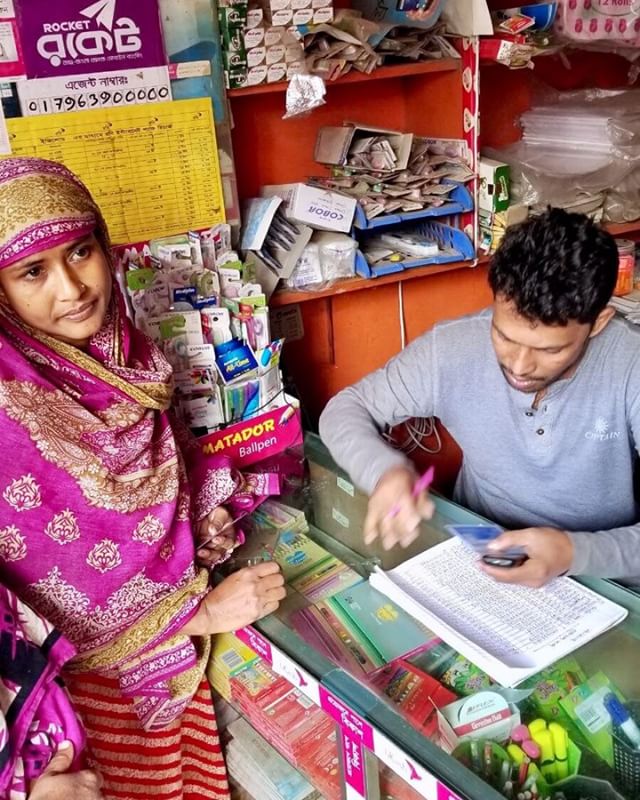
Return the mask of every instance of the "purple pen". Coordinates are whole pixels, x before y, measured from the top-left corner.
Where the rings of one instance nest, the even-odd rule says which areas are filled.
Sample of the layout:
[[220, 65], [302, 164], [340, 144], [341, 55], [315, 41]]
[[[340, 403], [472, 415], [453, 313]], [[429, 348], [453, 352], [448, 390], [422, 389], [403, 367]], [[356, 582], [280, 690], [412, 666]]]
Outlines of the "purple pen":
[[[416, 498], [432, 484], [435, 472], [434, 466], [431, 466], [415, 483], [412, 492], [412, 497]], [[401, 505], [397, 504], [392, 507], [387, 516], [389, 518], [393, 518], [397, 516], [401, 509]]]

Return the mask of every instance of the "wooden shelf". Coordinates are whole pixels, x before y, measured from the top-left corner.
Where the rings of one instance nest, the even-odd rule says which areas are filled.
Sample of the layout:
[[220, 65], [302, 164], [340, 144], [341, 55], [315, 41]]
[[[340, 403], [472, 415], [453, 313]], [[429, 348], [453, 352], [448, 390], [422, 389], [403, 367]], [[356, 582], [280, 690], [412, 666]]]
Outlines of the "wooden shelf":
[[607, 231], [613, 235], [617, 236], [635, 234], [640, 234], [640, 219], [634, 221], [625, 223], [605, 223], [604, 226]]
[[[402, 64], [379, 67], [370, 74], [353, 71], [334, 81], [326, 81], [327, 90], [334, 87], [357, 83], [422, 75], [422, 74], [452, 71], [458, 70], [461, 63], [460, 59], [448, 58], [408, 64]], [[268, 84], [264, 84], [236, 89], [228, 90], [227, 95], [231, 98], [238, 98], [256, 95], [279, 93], [284, 93], [288, 85], [287, 81]]]
[[377, 278], [364, 278], [358, 277], [337, 282], [334, 286], [324, 290], [313, 292], [291, 291], [279, 290], [270, 299], [269, 306], [273, 308], [298, 303], [317, 300], [358, 291], [372, 289], [389, 284], [400, 283], [415, 279], [477, 266], [487, 264], [490, 259], [486, 256], [481, 256], [473, 261], [462, 261], [411, 269]]

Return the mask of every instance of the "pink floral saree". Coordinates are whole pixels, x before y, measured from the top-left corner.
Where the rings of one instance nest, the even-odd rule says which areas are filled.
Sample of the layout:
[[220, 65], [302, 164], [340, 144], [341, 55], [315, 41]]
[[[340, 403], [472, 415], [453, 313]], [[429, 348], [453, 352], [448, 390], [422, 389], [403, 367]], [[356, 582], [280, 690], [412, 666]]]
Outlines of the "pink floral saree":
[[[78, 670], [117, 675], [122, 694], [132, 699], [144, 728], [155, 730], [177, 719], [191, 699], [202, 678], [209, 640], [194, 640], [179, 633], [207, 591], [209, 574], [194, 566], [193, 524], [219, 505], [226, 504], [236, 519], [241, 514], [233, 507], [238, 494], [267, 495], [270, 491], [269, 475], [246, 484], [228, 465], [202, 461], [185, 464], [168, 408], [172, 392], [171, 370], [160, 351], [128, 321], [117, 286], [103, 327], [84, 351], [25, 327], [7, 306], [0, 304], [0, 440], [4, 453], [0, 468], [0, 579], [61, 631], [79, 651], [72, 666]], [[0, 269], [6, 256], [41, 250], [91, 223], [108, 253], [105, 225], [87, 190], [60, 165], [29, 159], [11, 159], [0, 163]], [[12, 191], [12, 181], [36, 174], [33, 183]]]

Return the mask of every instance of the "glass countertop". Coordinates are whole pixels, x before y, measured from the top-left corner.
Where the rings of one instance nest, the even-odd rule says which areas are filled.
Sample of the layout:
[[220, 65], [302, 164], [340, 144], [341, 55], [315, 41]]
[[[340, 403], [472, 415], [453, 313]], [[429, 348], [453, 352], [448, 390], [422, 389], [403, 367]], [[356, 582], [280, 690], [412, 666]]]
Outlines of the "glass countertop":
[[[579, 579], [587, 586], [625, 607], [630, 612], [622, 624], [600, 636], [560, 662], [556, 674], [547, 673], [524, 683], [525, 687], [536, 687], [534, 706], [531, 698], [520, 704], [524, 723], [536, 716], [560, 714], [559, 721], [568, 728], [581, 753], [578, 778], [549, 786], [549, 791], [539, 797], [555, 798], [554, 792], [563, 791], [566, 800], [637, 800], [640, 796], [640, 756], [617, 746], [616, 752], [618, 776], [598, 751], [612, 761], [610, 733], [608, 747], [596, 736], [588, 742], [580, 741], [580, 730], [571, 723], [552, 696], [554, 680], [569, 681], [567, 692], [588, 678], [594, 681], [593, 694], [604, 692], [609, 680], [629, 704], [640, 697], [640, 597], [621, 586], [601, 579]], [[410, 756], [468, 800], [491, 800], [506, 796], [518, 797], [517, 788], [511, 789], [504, 769], [499, 771], [504, 752], [498, 744], [490, 746], [493, 768], [482, 765], [485, 743], [480, 741], [480, 763], [468, 744], [461, 743], [451, 755], [440, 746], [432, 729], [420, 728], [385, 694], [376, 678], [384, 668], [372, 674], [348, 668], [309, 641], [291, 621], [313, 603], [291, 587], [278, 612], [256, 623], [256, 627], [281, 649], [390, 738]], [[445, 525], [483, 521], [477, 515], [444, 498], [435, 495], [436, 512], [431, 520], [423, 522], [418, 539], [407, 550], [398, 547], [386, 552], [378, 542], [367, 548], [361, 538], [368, 500], [335, 464], [317, 436], [308, 435], [305, 442], [307, 472], [304, 485], [284, 501], [304, 511], [309, 525], [309, 537], [366, 579], [377, 564], [386, 570], [449, 538]], [[490, 685], [487, 678], [443, 642], [405, 658], [410, 666], [440, 681], [460, 698]], [[620, 775], [632, 769], [637, 770], [625, 778]], [[602, 722], [587, 720], [594, 728]]]

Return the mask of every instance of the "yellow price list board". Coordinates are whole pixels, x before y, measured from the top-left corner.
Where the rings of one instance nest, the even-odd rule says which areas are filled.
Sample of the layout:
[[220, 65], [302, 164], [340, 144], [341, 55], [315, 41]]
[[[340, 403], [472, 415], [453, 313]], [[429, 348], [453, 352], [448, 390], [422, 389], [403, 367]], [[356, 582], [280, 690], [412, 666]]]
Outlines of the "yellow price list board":
[[196, 99], [7, 120], [11, 148], [13, 156], [32, 156], [62, 162], [85, 182], [103, 212], [114, 244], [127, 244], [209, 227], [226, 220], [211, 100], [206, 98]]

